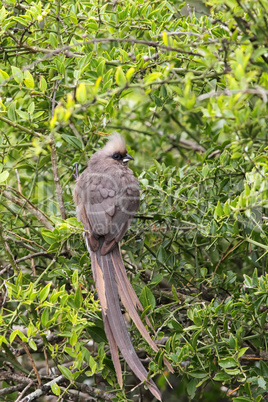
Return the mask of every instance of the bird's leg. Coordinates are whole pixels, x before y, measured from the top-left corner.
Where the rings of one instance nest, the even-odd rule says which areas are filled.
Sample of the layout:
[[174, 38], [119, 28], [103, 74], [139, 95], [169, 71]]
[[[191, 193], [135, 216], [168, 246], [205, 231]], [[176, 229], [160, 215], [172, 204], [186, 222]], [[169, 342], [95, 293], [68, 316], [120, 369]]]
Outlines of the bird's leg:
[[73, 177], [76, 179], [74, 180], [78, 180], [79, 176], [78, 169], [78, 163], [76, 163], [74, 164], [75, 172], [73, 175]]

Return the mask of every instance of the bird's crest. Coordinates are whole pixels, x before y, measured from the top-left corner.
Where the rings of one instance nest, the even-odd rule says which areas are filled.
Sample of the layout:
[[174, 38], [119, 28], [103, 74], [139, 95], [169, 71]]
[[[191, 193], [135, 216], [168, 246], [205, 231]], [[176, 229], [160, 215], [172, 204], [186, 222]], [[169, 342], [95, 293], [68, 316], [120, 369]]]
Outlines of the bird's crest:
[[109, 140], [103, 148], [104, 152], [108, 154], [112, 154], [116, 152], [117, 152], [123, 155], [126, 154], [126, 144], [124, 139], [120, 134], [116, 133], [109, 137]]

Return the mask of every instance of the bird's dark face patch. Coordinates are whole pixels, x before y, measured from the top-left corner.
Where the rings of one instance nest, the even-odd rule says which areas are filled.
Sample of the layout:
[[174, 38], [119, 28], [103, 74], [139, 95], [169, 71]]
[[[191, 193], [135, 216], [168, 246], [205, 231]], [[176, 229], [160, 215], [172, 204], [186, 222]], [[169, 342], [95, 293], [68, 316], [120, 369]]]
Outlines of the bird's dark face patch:
[[113, 154], [112, 157], [114, 160], [118, 161], [122, 161], [124, 157], [124, 155], [123, 155], [119, 152], [117, 152]]
[[134, 158], [130, 156], [127, 152], [126, 150], [124, 153], [120, 152], [117, 152], [113, 153], [111, 157], [116, 161], [120, 163], [126, 163], [130, 160], [134, 160]]

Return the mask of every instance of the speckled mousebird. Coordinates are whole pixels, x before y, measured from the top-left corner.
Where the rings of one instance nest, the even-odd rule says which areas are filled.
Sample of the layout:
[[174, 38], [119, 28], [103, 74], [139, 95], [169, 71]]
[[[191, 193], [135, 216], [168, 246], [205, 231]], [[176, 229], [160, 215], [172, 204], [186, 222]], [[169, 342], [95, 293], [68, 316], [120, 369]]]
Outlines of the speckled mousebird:
[[[138, 357], [132, 344], [120, 306], [120, 299], [139, 331], [154, 351], [158, 352], [158, 347], [151, 338], [139, 316], [137, 309], [144, 310], [127, 276], [120, 250], [119, 244], [140, 204], [140, 197], [138, 180], [134, 176], [132, 171], [128, 167], [128, 162], [133, 159], [127, 152], [124, 139], [118, 134], [113, 134], [106, 145], [91, 156], [88, 166], [77, 180], [74, 192], [74, 198], [77, 208], [77, 218], [84, 224], [86, 244], [90, 253], [92, 270], [101, 306], [105, 332], [109, 343], [113, 362], [120, 387], [123, 386], [121, 365], [119, 359], [118, 348], [129, 366], [138, 378], [147, 385], [152, 394], [161, 401], [161, 394], [153, 380], [148, 378], [148, 373]], [[174, 372], [168, 361], [164, 359], [165, 363], [169, 370]], [[145, 321], [150, 325], [147, 316]]]

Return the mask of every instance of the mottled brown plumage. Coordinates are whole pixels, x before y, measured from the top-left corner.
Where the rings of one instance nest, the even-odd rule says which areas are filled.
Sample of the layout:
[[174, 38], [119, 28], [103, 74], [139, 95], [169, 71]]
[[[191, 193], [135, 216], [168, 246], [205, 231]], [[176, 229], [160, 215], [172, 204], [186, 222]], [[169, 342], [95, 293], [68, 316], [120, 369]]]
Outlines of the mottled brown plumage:
[[[91, 156], [88, 167], [77, 180], [74, 192], [74, 199], [77, 206], [77, 218], [84, 224], [86, 241], [91, 257], [92, 270], [102, 310], [105, 332], [110, 345], [111, 353], [119, 384], [122, 388], [122, 374], [117, 347], [118, 347], [129, 366], [141, 381], [146, 383], [151, 392], [157, 399], [161, 400], [161, 394], [153, 381], [147, 378], [148, 374], [138, 357], [134, 349], [121, 312], [119, 296], [130, 316], [142, 335], [156, 353], [159, 349], [148, 333], [136, 309], [144, 310], [127, 277], [120, 251], [119, 242], [124, 235], [136, 211], [139, 207], [139, 184], [132, 171], [128, 168], [127, 163], [132, 157], [127, 154], [125, 142], [123, 138], [117, 134], [112, 136], [104, 147]], [[173, 371], [166, 359], [164, 360], [170, 371]], [[146, 321], [150, 325], [147, 316]]]

